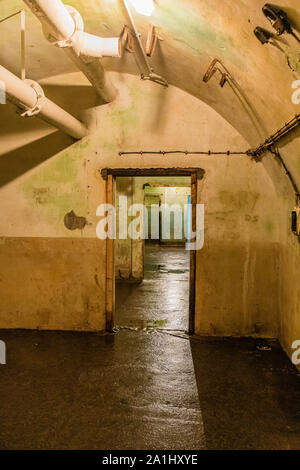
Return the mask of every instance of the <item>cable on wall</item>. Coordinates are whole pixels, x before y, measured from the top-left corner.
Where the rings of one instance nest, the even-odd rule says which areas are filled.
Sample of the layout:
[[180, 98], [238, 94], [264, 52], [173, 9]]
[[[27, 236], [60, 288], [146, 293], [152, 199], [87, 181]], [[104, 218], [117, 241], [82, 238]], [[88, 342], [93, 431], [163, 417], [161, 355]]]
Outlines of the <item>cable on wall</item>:
[[156, 151], [144, 151], [140, 150], [142, 151], [128, 152], [119, 152], [120, 157], [121, 156], [132, 155], [141, 155], [139, 156], [148, 155], [168, 155], [172, 154], [195, 155], [223, 155], [227, 156], [234, 155], [247, 155], [249, 154], [245, 151], [239, 152], [234, 152], [229, 150], [227, 151], [220, 151], [222, 152], [213, 151], [207, 150], [209, 151], [196, 151], [180, 150], [162, 151], [164, 150]]
[[253, 150], [252, 149], [248, 150], [247, 154], [251, 156], [255, 159], [260, 160], [262, 155], [271, 149], [274, 145], [293, 131], [300, 125], [300, 114], [296, 114], [294, 118], [293, 118], [268, 138], [266, 139], [264, 143], [257, 148]]
[[288, 169], [281, 155], [276, 147], [274, 147], [269, 149], [272, 154], [277, 157], [281, 164], [285, 172], [289, 179], [295, 193], [296, 199], [296, 206], [299, 206], [300, 204], [300, 191], [296, 182], [293, 177], [291, 173]]

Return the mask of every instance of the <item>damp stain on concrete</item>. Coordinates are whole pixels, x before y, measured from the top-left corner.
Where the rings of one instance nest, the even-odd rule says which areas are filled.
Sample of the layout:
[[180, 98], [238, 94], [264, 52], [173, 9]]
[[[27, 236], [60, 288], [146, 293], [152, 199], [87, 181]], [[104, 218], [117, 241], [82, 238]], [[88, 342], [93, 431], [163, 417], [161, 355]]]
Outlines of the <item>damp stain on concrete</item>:
[[166, 0], [158, 5], [153, 15], [155, 24], [159, 26], [170, 35], [172, 39], [183, 45], [185, 49], [191, 51], [196, 55], [201, 55], [209, 48], [213, 51], [224, 51], [229, 60], [242, 68], [246, 65], [237, 53], [232, 37], [216, 26], [208, 21], [205, 17], [201, 16], [197, 10], [186, 6], [176, 0]]
[[85, 179], [82, 172], [87, 171], [84, 167], [84, 154], [88, 149], [91, 141], [87, 139], [76, 143], [66, 149], [52, 159], [46, 162], [32, 171], [21, 185], [20, 188], [26, 200], [35, 210], [39, 210], [39, 217], [46, 222], [52, 225], [63, 224], [64, 216], [72, 210], [82, 214], [86, 214], [88, 210], [87, 203]]
[[[136, 138], [136, 128], [140, 125], [141, 114], [146, 111], [140, 105], [143, 95], [140, 90], [136, 90], [134, 86], [125, 91], [125, 96], [120, 100], [110, 104], [105, 115], [101, 128], [102, 140], [100, 144], [104, 153], [110, 152], [111, 153], [118, 152], [120, 148], [124, 145], [125, 141]], [[108, 140], [107, 136], [110, 136]]]
[[139, 122], [138, 111], [136, 104], [135, 95], [134, 90], [130, 90], [130, 94], [131, 100], [127, 107], [123, 108], [124, 109], [117, 107], [111, 110], [106, 114], [106, 118], [110, 120], [110, 125], [114, 126], [117, 128], [125, 129], [136, 128]]
[[271, 219], [267, 218], [264, 221], [264, 227], [267, 233], [271, 235], [274, 231], [275, 228], [274, 223]]
[[94, 276], [95, 282], [98, 288], [101, 289], [101, 286], [100, 286], [98, 274], [96, 273]]
[[88, 223], [85, 217], [81, 217], [76, 215], [74, 211], [72, 209], [72, 211], [66, 214], [64, 218], [64, 224], [67, 229], [72, 231], [77, 230], [83, 230], [84, 228]]
[[253, 211], [260, 196], [259, 193], [255, 192], [243, 191], [244, 190], [236, 191], [223, 190], [219, 192], [219, 196], [220, 202], [230, 210], [232, 208], [239, 210]]
[[46, 204], [48, 200], [48, 198], [49, 188], [35, 188], [33, 192], [35, 201], [38, 204]]
[[288, 65], [292, 71], [297, 72], [295, 73], [300, 73], [300, 55], [299, 50], [296, 49], [287, 45], [283, 45], [280, 47], [284, 47], [285, 51], [285, 53]]

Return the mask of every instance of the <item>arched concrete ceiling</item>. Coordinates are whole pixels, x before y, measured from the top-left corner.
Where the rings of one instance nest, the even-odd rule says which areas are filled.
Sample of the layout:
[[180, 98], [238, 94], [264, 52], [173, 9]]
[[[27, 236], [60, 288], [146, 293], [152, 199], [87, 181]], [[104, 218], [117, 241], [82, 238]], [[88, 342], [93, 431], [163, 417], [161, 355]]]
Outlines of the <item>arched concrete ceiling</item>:
[[[148, 25], [150, 21], [158, 28], [159, 34], [163, 40], [152, 62], [155, 71], [166, 78], [170, 84], [181, 88], [197, 97], [212, 107], [239, 131], [252, 146], [259, 144], [268, 134], [273, 132], [300, 110], [292, 101], [292, 82], [300, 76], [300, 60], [298, 66], [298, 71], [292, 71], [283, 52], [270, 45], [262, 45], [253, 34], [254, 27], [259, 26], [274, 31], [261, 11], [266, 0], [156, 0], [156, 10], [151, 18], [133, 13], [145, 42]], [[27, 72], [29, 77], [38, 80], [53, 76], [75, 71], [75, 67], [61, 50], [56, 49], [47, 42], [42, 33], [39, 21], [28, 10], [27, 23]], [[78, 9], [84, 19], [86, 31], [102, 36], [119, 36], [125, 24], [129, 23], [122, 0], [68, 0], [67, 3]], [[2, 64], [15, 73], [19, 73], [19, 20], [15, 18], [1, 24], [0, 59]], [[214, 76], [207, 85], [201, 80], [213, 58], [219, 58], [238, 84], [249, 105], [244, 105], [227, 83], [223, 89], [219, 85], [219, 77]], [[135, 74], [140, 73], [133, 54], [124, 51], [122, 59], [102, 59], [106, 69]], [[280, 0], [280, 6], [288, 12], [296, 31], [300, 31], [300, 11], [299, 0]], [[292, 36], [284, 35], [279, 39], [281, 47], [297, 65], [299, 45]], [[21, 0], [0, 0], [0, 17], [4, 17], [26, 6]], [[297, 170], [300, 181], [300, 168], [294, 157], [292, 164]]]

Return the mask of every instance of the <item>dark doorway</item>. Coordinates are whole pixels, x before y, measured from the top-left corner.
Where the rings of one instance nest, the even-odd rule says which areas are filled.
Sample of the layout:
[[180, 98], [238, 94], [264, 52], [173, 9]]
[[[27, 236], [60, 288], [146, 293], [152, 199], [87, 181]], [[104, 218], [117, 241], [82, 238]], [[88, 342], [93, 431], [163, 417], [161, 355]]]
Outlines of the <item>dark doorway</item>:
[[186, 249], [186, 244], [189, 240], [188, 231], [191, 226], [191, 177], [162, 177], [149, 176], [147, 177], [116, 177], [117, 235], [121, 226], [124, 222], [123, 210], [129, 213], [125, 220], [129, 228], [133, 221], [133, 215], [142, 203], [144, 211], [143, 232], [140, 225], [135, 225], [144, 235], [141, 239], [131, 238], [117, 238], [115, 242], [115, 277], [116, 281], [115, 292], [116, 297], [115, 328], [139, 328], [145, 330], [153, 330], [158, 329], [189, 332], [189, 287], [190, 253]]
[[[103, 169], [101, 172], [102, 176], [106, 181], [106, 202], [116, 207], [116, 179], [122, 177], [130, 178], [141, 177], [145, 178], [170, 177], [190, 177], [191, 185], [191, 228], [192, 232], [196, 232], [196, 216], [197, 194], [198, 180], [202, 179], [205, 173], [203, 169], [197, 168], [160, 168], [152, 169], [117, 168], [113, 169]], [[106, 303], [107, 325], [107, 330], [112, 331], [115, 326], [115, 274], [116, 270], [115, 261], [115, 239], [107, 239], [106, 262], [107, 269], [106, 276]], [[194, 334], [195, 298], [195, 284], [196, 262], [196, 251], [188, 251], [190, 260], [189, 279], [189, 298], [188, 307], [189, 311], [188, 318], [188, 328], [189, 334]], [[144, 271], [139, 279], [136, 271], [132, 270], [133, 281], [142, 281], [144, 277]], [[141, 242], [140, 250], [144, 249]], [[136, 258], [132, 256], [133, 264]], [[192, 239], [191, 242], [196, 241]]]

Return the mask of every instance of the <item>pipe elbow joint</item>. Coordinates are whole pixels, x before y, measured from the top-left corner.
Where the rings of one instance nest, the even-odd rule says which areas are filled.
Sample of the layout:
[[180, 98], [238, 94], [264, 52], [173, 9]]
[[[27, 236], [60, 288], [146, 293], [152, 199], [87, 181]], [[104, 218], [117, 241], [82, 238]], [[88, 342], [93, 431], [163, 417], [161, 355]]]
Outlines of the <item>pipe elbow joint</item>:
[[46, 38], [54, 45], [61, 48], [72, 47], [78, 56], [84, 56], [93, 58], [112, 57], [121, 58], [121, 42], [120, 38], [103, 38], [84, 32], [84, 22], [82, 17], [78, 11], [73, 7], [65, 4], [65, 7], [74, 22], [74, 28], [73, 33], [68, 37], [58, 41], [45, 26], [43, 28]]
[[83, 55], [83, 56], [95, 58], [110, 57], [121, 58], [121, 43], [120, 38], [102, 38], [82, 31], [75, 34], [72, 43], [73, 47], [78, 56]]

